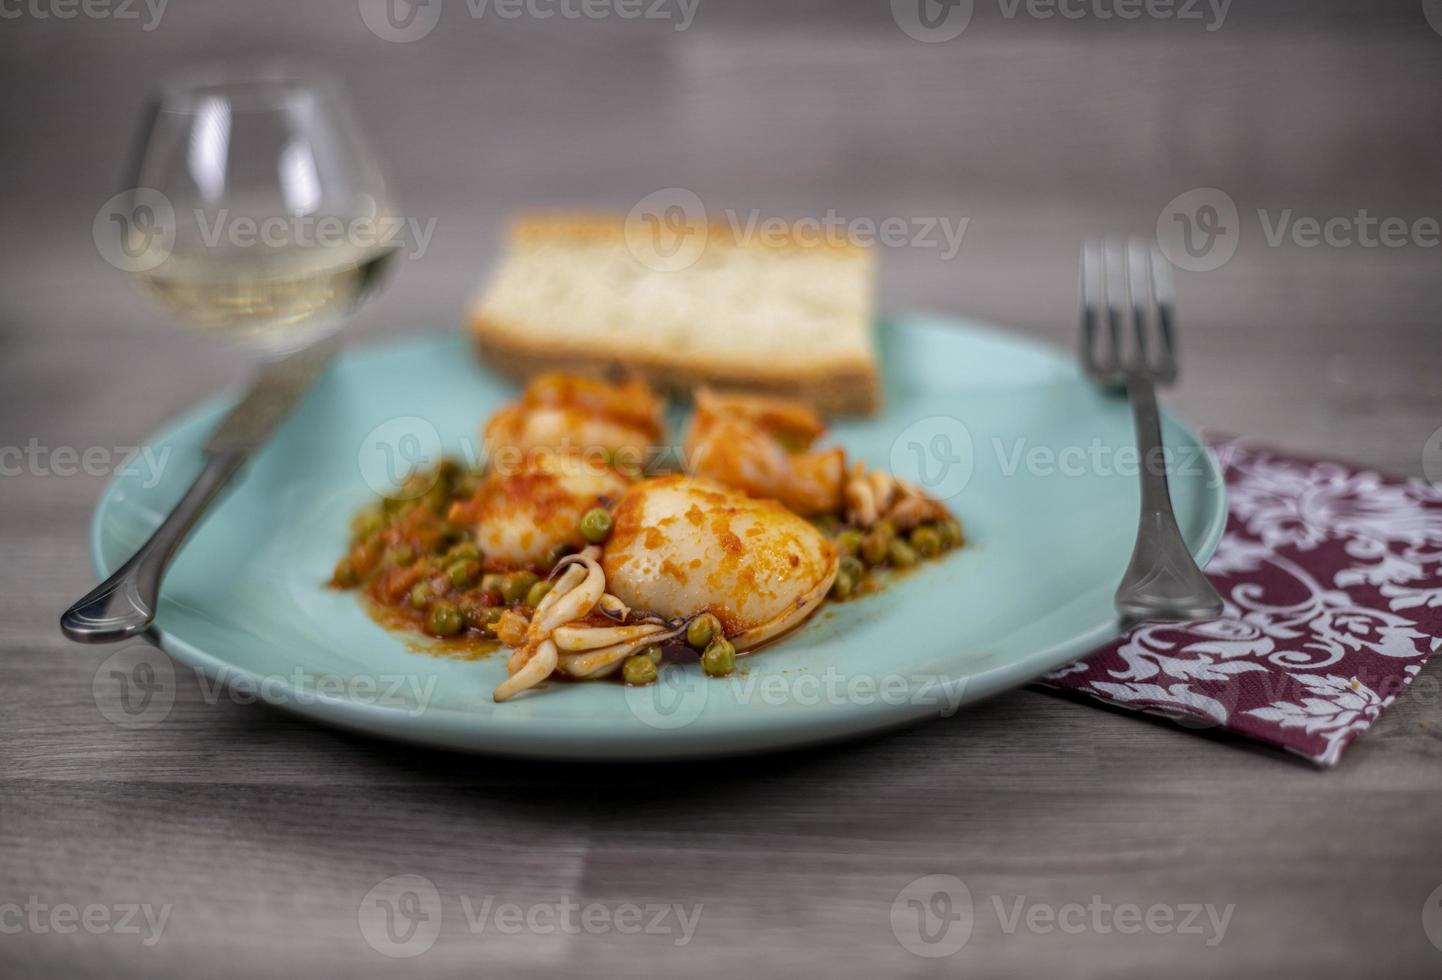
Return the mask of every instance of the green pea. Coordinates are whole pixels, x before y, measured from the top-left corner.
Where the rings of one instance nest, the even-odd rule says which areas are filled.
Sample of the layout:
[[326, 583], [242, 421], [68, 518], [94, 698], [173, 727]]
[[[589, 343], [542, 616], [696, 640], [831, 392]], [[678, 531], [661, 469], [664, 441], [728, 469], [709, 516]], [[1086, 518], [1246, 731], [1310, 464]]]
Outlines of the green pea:
[[706, 648], [701, 658], [703, 669], [706, 674], [715, 677], [722, 677], [731, 674], [735, 668], [735, 650], [733, 645], [723, 638], [717, 637]]
[[428, 582], [422, 581], [413, 586], [409, 599], [410, 605], [417, 610], [423, 610], [434, 597], [434, 590]]
[[378, 507], [373, 507], [361, 512], [354, 520], [352, 524], [352, 533], [357, 540], [369, 537], [384, 528], [386, 521], [385, 516]]
[[835, 539], [835, 544], [840, 554], [848, 556], [855, 556], [860, 550], [864, 536], [862, 532], [853, 528], [842, 531]]
[[859, 583], [866, 573], [866, 567], [864, 563], [857, 558], [850, 556], [842, 558], [839, 563], [839, 571], [847, 574], [852, 578], [854, 583]]
[[639, 655], [647, 657], [655, 664], [659, 665], [663, 658], [663, 651], [661, 646], [653, 644], [644, 648]]
[[849, 597], [854, 589], [856, 582], [853, 576], [846, 569], [839, 569], [831, 587], [831, 594], [835, 599], [843, 600]]
[[714, 615], [707, 613], [693, 619], [687, 627], [686, 636], [687, 643], [694, 649], [699, 651], [705, 650], [715, 637], [723, 636], [720, 623]]
[[581, 534], [589, 542], [593, 544], [599, 544], [605, 541], [611, 532], [613, 523], [611, 514], [606, 509], [598, 507], [587, 511], [581, 520], [580, 525]]
[[899, 539], [891, 541], [888, 557], [892, 565], [898, 568], [907, 568], [916, 564], [918, 560], [917, 552], [911, 545]]
[[525, 604], [536, 609], [554, 586], [554, 582], [549, 580], [539, 580], [531, 586], [526, 595]]
[[811, 439], [804, 435], [796, 432], [783, 431], [773, 434], [773, 440], [788, 453], [800, 453], [806, 451], [811, 446]]
[[636, 686], [648, 685], [654, 682], [657, 676], [657, 664], [644, 654], [630, 656], [624, 663], [622, 669], [623, 678], [626, 684]]
[[912, 531], [910, 537], [910, 544], [921, 558], [931, 558], [940, 553], [943, 547], [941, 533], [934, 527], [926, 525], [920, 525]]
[[384, 559], [386, 563], [395, 566], [401, 566], [408, 565], [416, 559], [414, 549], [407, 545], [401, 544], [388, 549]]
[[427, 628], [430, 633], [440, 636], [453, 636], [459, 633], [463, 627], [463, 619], [459, 610], [451, 602], [441, 601], [433, 605], [427, 618]]
[[497, 596], [501, 595], [501, 588], [506, 576], [499, 573], [487, 573], [482, 576], [480, 587], [483, 592]]
[[834, 514], [822, 514], [812, 519], [813, 525], [825, 535], [829, 537], [835, 534], [839, 529], [841, 525], [839, 520]]
[[482, 561], [482, 554], [475, 542], [468, 539], [459, 542], [452, 546], [446, 553], [446, 557], [453, 561]]
[[482, 630], [489, 636], [493, 637], [496, 636], [496, 625], [505, 613], [505, 609], [500, 607], [490, 607], [486, 612], [483, 618]]
[[500, 585], [501, 597], [508, 603], [514, 603], [524, 598], [532, 587], [539, 581], [539, 577], [531, 572], [522, 570], [510, 573], [503, 578]]
[[483, 595], [475, 590], [463, 594], [457, 598], [457, 605], [467, 627], [480, 630], [484, 628], [491, 608], [487, 604]]
[[467, 561], [457, 561], [447, 567], [446, 574], [454, 588], [465, 588], [471, 585], [475, 580], [480, 571], [480, 564], [476, 561], [471, 560]]
[[958, 547], [964, 543], [964, 534], [959, 522], [953, 518], [947, 518], [937, 525], [943, 541], [943, 547], [948, 549]]

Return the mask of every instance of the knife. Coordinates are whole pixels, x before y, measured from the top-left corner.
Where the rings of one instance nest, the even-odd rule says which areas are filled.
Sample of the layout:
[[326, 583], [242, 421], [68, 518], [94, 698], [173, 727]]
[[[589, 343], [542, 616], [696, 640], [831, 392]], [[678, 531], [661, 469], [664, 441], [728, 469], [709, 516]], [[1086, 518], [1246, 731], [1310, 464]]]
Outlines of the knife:
[[155, 618], [161, 581], [168, 564], [184, 539], [222, 490], [303, 399], [336, 354], [338, 339], [333, 335], [262, 369], [244, 396], [217, 427], [204, 447], [205, 466], [183, 497], [140, 550], [110, 577], [67, 610], [60, 619], [61, 631], [72, 640], [89, 643], [112, 642], [130, 638], [146, 631]]

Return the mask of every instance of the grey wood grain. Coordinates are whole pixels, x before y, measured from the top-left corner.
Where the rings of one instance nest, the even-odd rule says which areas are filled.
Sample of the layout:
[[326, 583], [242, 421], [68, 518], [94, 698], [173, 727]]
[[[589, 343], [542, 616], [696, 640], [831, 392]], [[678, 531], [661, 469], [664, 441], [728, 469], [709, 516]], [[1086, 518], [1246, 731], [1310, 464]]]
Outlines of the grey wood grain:
[[[316, 727], [274, 709], [218, 698], [177, 666], [173, 707], [154, 727], [120, 727], [102, 717], [104, 651], [66, 645], [54, 626], [61, 608], [91, 585], [85, 529], [104, 476], [27, 473], [0, 476], [0, 963], [4, 976], [722, 975], [1437, 976], [1442, 956], [1421, 928], [1423, 900], [1442, 883], [1442, 666], [1434, 663], [1331, 773], [1245, 742], [1024, 689], [953, 718], [839, 747], [686, 766], [541, 766], [431, 752]], [[353, 325], [356, 343], [455, 326], [491, 259], [507, 212], [544, 204], [626, 208], [653, 189], [687, 186], [717, 210], [970, 219], [960, 253], [902, 247], [883, 254], [881, 305], [975, 317], [1064, 345], [1072, 340], [1076, 245], [1086, 232], [1153, 229], [1164, 204], [1187, 188], [1213, 185], [1235, 197], [1246, 224], [1238, 254], [1219, 271], [1179, 277], [1185, 370], [1170, 403], [1191, 422], [1420, 476], [1425, 442], [1442, 424], [1439, 250], [1270, 247], [1254, 213], [1442, 215], [1441, 42], [1415, 2], [1239, 2], [1216, 33], [1158, 20], [1115, 25], [1007, 18], [988, 2], [954, 45], [910, 41], [880, 4], [703, 2], [694, 24], [475, 18], [451, 1], [435, 34], [409, 45], [385, 43], [366, 30], [354, 2], [175, 3], [153, 32], [116, 20], [0, 20], [0, 183], [8, 234], [0, 237], [0, 447], [126, 447], [244, 372], [236, 357], [168, 330], [95, 251], [89, 226], [116, 183], [138, 102], [160, 68], [208, 56], [277, 52], [327, 61], [348, 77], [408, 213], [437, 220], [434, 242]], [[521, 905], [675, 903], [701, 912], [694, 936], [474, 930], [466, 917], [488, 899]], [[1006, 930], [1014, 903], [1083, 904], [1236, 906], [1222, 942], [1186, 934]], [[929, 873], [958, 875], [975, 900], [973, 936], [955, 957], [932, 961], [908, 954], [890, 930], [891, 902], [909, 881]], [[416, 959], [388, 960], [365, 943], [357, 910], [378, 881], [407, 873], [434, 881], [444, 914], [436, 944]], [[7, 903], [170, 906], [160, 942], [132, 934], [11, 930]]]

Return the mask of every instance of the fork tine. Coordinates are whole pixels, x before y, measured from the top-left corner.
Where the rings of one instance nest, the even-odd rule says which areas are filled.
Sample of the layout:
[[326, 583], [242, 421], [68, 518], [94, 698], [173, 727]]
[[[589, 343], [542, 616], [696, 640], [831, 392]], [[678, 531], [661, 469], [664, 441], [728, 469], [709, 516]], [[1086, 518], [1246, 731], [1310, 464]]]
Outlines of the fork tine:
[[1108, 387], [1125, 387], [1129, 375], [1139, 375], [1161, 385], [1176, 380], [1174, 296], [1169, 264], [1155, 243], [1140, 236], [1105, 236], [1084, 238], [1079, 266], [1079, 289], [1081, 296], [1081, 335], [1079, 342], [1082, 365], [1090, 377]]
[[1096, 352], [1099, 311], [1105, 301], [1104, 288], [1103, 255], [1096, 239], [1088, 238], [1083, 241], [1079, 266], [1079, 290], [1081, 298], [1082, 335], [1080, 339], [1082, 362], [1087, 371], [1095, 377], [1104, 373]]
[[1160, 349], [1157, 369], [1161, 380], [1170, 383], [1176, 380], [1177, 373], [1173, 317], [1175, 303], [1169, 263], [1154, 243], [1150, 248], [1150, 268], [1153, 291], [1154, 306]]
[[1152, 281], [1148, 252], [1141, 238], [1133, 236], [1127, 240], [1126, 249], [1128, 280], [1128, 291], [1133, 329], [1134, 354], [1133, 369], [1146, 372], [1151, 366], [1148, 338], [1149, 324], [1149, 313], [1152, 301]]
[[1110, 236], [1105, 239], [1104, 248], [1106, 279], [1106, 299], [1108, 330], [1111, 344], [1110, 371], [1125, 374], [1125, 367], [1123, 321], [1130, 303], [1130, 287], [1120, 239]]

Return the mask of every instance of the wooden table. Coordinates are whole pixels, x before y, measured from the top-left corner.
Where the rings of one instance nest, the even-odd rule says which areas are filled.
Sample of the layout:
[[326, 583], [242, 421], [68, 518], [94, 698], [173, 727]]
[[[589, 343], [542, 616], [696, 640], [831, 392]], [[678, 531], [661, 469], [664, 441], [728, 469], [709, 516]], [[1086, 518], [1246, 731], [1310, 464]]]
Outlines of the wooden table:
[[[627, 206], [659, 187], [692, 187], [713, 207], [788, 213], [970, 217], [961, 254], [899, 248], [883, 255], [882, 304], [998, 320], [1034, 337], [1071, 342], [1076, 244], [1090, 230], [1152, 229], [1165, 202], [1193, 186], [1227, 189], [1247, 223], [1238, 255], [1218, 271], [1180, 277], [1185, 380], [1169, 399], [1192, 422], [1421, 476], [1424, 444], [1442, 422], [1439, 250], [1269, 247], [1254, 213], [1440, 215], [1442, 45], [1413, 4], [1254, 4], [1213, 35], [1160, 21], [1111, 28], [1001, 18], [983, 4], [960, 46], [912, 42], [878, 9], [744, 3], [700, 10], [693, 26], [470, 18], [453, 3], [434, 36], [392, 45], [367, 32], [354, 3], [266, 3], [176, 5], [154, 31], [110, 20], [18, 18], [0, 23], [0, 172], [9, 234], [0, 239], [0, 446], [38, 452], [0, 488], [0, 972], [7, 976], [359, 976], [399, 970], [441, 975], [1437, 976], [1442, 955], [1422, 931], [1423, 902], [1442, 882], [1442, 664], [1435, 663], [1330, 773], [1244, 743], [1022, 689], [917, 729], [813, 751], [670, 767], [540, 765], [443, 754], [324, 730], [274, 710], [207, 696], [182, 667], [169, 717], [150, 728], [117, 727], [100, 714], [104, 651], [68, 645], [54, 627], [59, 610], [91, 585], [85, 529], [105, 476], [58, 474], [56, 448], [124, 448], [243, 372], [236, 357], [165, 329], [93, 248], [90, 221], [112, 191], [139, 96], [161, 64], [233, 51], [321, 55], [348, 75], [409, 213], [439, 219], [433, 243], [354, 324], [355, 343], [454, 326], [492, 256], [502, 215], [523, 205]], [[974, 901], [970, 941], [948, 959], [914, 956], [892, 931], [893, 900], [928, 874], [961, 878]], [[358, 912], [377, 883], [402, 874], [430, 880], [442, 911], [439, 935], [422, 956], [389, 960], [368, 943]], [[1111, 907], [1233, 906], [1226, 930], [1120, 929]], [[643, 910], [639, 935], [628, 904], [682, 907], [695, 933]], [[158, 942], [141, 914], [119, 927], [130, 903], [168, 914]], [[94, 904], [92, 927], [61, 931]], [[496, 908], [519, 906], [519, 932]]]

